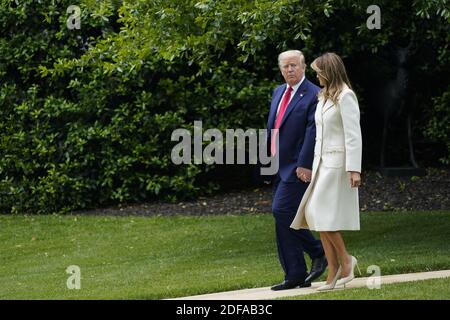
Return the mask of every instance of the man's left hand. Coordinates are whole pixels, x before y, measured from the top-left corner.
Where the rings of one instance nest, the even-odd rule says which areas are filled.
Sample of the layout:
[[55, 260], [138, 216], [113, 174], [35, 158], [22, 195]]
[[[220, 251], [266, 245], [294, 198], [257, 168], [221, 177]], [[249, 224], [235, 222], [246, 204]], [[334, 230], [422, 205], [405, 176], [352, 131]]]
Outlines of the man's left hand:
[[311, 181], [312, 171], [312, 170], [301, 167], [298, 167], [296, 170], [297, 177], [302, 181], [306, 183]]

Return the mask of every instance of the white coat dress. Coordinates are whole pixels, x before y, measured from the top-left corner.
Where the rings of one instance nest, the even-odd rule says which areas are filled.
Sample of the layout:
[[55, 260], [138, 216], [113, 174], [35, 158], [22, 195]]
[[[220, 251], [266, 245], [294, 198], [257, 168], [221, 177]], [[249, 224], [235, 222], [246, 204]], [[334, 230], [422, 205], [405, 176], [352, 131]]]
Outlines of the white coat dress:
[[358, 189], [350, 186], [350, 171], [361, 172], [362, 148], [362, 140], [360, 124], [360, 113], [357, 99], [355, 94], [346, 84], [337, 100], [337, 106], [330, 100], [319, 99], [315, 114], [316, 130], [316, 142], [315, 146], [311, 182], [303, 197], [291, 226], [294, 229], [308, 229], [318, 231], [360, 230]]

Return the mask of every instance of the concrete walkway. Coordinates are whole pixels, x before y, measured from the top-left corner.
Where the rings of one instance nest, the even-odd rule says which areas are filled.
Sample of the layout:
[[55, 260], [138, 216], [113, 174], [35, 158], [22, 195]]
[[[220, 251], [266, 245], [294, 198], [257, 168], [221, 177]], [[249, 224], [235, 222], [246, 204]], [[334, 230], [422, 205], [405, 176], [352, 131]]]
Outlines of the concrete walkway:
[[[314, 289], [326, 283], [324, 282], [314, 282], [310, 288], [295, 289], [279, 291], [273, 291], [268, 287], [248, 289], [216, 293], [184, 297], [170, 300], [258, 300], [271, 299], [294, 296], [304, 295], [316, 293], [321, 293]], [[377, 283], [382, 285], [395, 283], [450, 277], [450, 270], [443, 270], [439, 271], [404, 274], [381, 276]], [[376, 277], [370, 276], [372, 277], [360, 278], [356, 278], [347, 285], [346, 284], [346, 289], [351, 288], [361, 288], [370, 285], [373, 287], [377, 285]]]

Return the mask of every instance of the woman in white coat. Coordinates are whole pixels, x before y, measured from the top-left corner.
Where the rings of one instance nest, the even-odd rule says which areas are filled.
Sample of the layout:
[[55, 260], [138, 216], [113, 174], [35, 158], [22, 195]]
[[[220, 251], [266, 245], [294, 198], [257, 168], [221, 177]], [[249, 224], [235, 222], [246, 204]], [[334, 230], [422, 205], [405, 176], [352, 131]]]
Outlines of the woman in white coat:
[[326, 254], [329, 270], [326, 284], [317, 290], [329, 290], [351, 281], [354, 277], [354, 269], [357, 264], [356, 258], [348, 253], [340, 231], [345, 230], [360, 230], [358, 188], [361, 182], [362, 139], [360, 125], [360, 114], [357, 98], [351, 87], [342, 59], [334, 53], [327, 53], [314, 60], [311, 66], [316, 72], [322, 89], [319, 93], [319, 100], [315, 114], [316, 130], [316, 140], [313, 167], [311, 177], [306, 176], [300, 177], [306, 182], [311, 182], [302, 199], [295, 218], [290, 227], [296, 229], [304, 228], [318, 231]]

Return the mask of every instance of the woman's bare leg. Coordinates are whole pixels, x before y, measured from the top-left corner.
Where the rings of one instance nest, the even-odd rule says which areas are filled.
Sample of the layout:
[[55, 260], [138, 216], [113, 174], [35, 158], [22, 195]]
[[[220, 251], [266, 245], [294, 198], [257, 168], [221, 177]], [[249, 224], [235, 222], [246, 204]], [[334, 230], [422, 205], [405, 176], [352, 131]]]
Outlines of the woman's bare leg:
[[345, 246], [345, 243], [340, 232], [341, 231], [334, 231], [332, 232], [327, 232], [327, 236], [334, 249], [342, 267], [342, 270], [341, 277], [347, 277], [351, 272], [351, 257], [348, 253]]
[[334, 248], [327, 234], [329, 232], [320, 232], [320, 236], [327, 260], [328, 264], [328, 270], [329, 268], [327, 279], [327, 284], [331, 283], [334, 278], [339, 267], [339, 264], [338, 257]]

